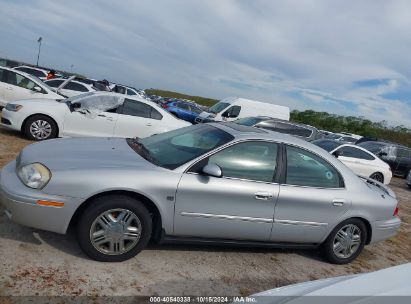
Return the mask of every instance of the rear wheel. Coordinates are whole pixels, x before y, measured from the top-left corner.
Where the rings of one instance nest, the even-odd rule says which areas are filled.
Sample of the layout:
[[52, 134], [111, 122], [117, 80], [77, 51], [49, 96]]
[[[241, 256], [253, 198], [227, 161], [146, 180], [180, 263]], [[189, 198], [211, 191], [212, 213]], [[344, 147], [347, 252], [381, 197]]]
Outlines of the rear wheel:
[[47, 116], [43, 115], [34, 115], [27, 120], [24, 125], [24, 132], [27, 137], [32, 140], [40, 141], [49, 139], [57, 137], [58, 134], [57, 125], [53, 119]]
[[91, 258], [98, 261], [111, 262], [118, 262], [127, 260], [135, 256], [146, 246], [150, 239], [152, 231], [152, 221], [149, 212], [141, 202], [128, 196], [120, 195], [111, 195], [94, 199], [81, 215], [77, 225], [77, 236], [80, 246], [85, 253]]
[[384, 177], [381, 173], [377, 172], [373, 173], [370, 177], [370, 178], [375, 180], [381, 183], [385, 182], [384, 181]]
[[367, 236], [367, 232], [365, 224], [359, 219], [348, 219], [339, 224], [330, 234], [322, 246], [322, 250], [325, 257], [328, 261], [334, 264], [346, 264], [352, 261], [360, 254], [364, 247]]

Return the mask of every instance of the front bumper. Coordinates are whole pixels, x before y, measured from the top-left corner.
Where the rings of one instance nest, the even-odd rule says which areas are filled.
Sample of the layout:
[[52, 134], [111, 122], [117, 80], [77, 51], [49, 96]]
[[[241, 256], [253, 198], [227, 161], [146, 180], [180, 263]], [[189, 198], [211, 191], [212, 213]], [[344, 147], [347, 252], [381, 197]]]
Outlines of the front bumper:
[[1, 119], [0, 124], [5, 127], [9, 129], [20, 131], [21, 129], [22, 122], [16, 117], [15, 112], [11, 112], [4, 109], [3, 109], [1, 113]]
[[[31, 189], [23, 185], [15, 173], [15, 160], [4, 167], [0, 173], [0, 203], [4, 206], [7, 217], [16, 223], [38, 229], [65, 234], [71, 219], [82, 200], [78, 198], [58, 196], [46, 194], [39, 190]], [[64, 203], [64, 207], [57, 207], [41, 206], [37, 204], [37, 200], [42, 200], [54, 202], [60, 202]]]
[[389, 220], [380, 221], [376, 221], [373, 223], [372, 236], [370, 243], [373, 243], [387, 239], [395, 235], [400, 227], [401, 221], [399, 217], [395, 217]]

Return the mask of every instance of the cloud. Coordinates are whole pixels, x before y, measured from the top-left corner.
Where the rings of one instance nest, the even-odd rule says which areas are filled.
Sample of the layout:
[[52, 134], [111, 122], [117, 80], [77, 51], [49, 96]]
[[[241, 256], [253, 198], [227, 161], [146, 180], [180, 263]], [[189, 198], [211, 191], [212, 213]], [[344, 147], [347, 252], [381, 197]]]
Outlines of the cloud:
[[188, 0], [107, 1], [92, 2], [75, 0], [68, 2], [39, 0], [29, 1], [3, 1], [0, 16], [0, 55], [34, 63], [37, 55], [37, 37], [44, 37], [40, 64], [68, 70], [73, 63], [75, 71], [96, 78], [104, 78], [138, 87], [152, 87], [168, 89], [217, 98], [236, 95], [277, 103], [299, 109], [313, 109], [349, 115], [362, 115], [374, 120], [386, 119], [392, 124], [404, 124], [411, 128], [411, 56], [410, 19], [407, 13], [411, 8], [410, 1], [359, 1], [344, 3], [316, 0], [273, 1], [265, 0], [248, 1]]

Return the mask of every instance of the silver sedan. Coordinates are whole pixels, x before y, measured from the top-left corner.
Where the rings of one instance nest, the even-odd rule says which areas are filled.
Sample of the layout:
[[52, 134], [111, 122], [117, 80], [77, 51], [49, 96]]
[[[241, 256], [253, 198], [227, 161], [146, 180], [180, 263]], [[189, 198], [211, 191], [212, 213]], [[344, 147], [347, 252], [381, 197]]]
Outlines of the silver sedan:
[[0, 198], [10, 219], [24, 225], [64, 234], [70, 225], [75, 225], [80, 246], [89, 257], [101, 261], [121, 261], [131, 258], [143, 249], [152, 238], [161, 242], [179, 241], [210, 245], [216, 243], [299, 248], [320, 248], [327, 260], [338, 264], [349, 263], [359, 255], [365, 245], [386, 239], [394, 235], [400, 225], [396, 198], [391, 190], [378, 182], [360, 178], [338, 160], [319, 147], [290, 136], [265, 130], [227, 123], [216, 123], [192, 126], [142, 139], [97, 138], [59, 139], [33, 144], [23, 149], [17, 158], [1, 170]]

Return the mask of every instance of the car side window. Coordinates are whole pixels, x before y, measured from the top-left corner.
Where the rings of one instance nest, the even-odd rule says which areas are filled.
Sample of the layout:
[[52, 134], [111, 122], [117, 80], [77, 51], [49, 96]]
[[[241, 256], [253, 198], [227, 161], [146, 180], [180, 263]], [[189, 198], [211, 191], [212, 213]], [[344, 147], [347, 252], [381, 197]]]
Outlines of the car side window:
[[150, 118], [151, 114], [150, 113], [151, 111], [150, 106], [147, 105], [138, 101], [133, 100], [125, 99], [124, 104], [123, 102], [122, 114], [127, 115], [141, 117], [146, 118]]
[[241, 106], [233, 105], [235, 106], [232, 106], [227, 110], [223, 113], [227, 116], [225, 117], [235, 118], [239, 116], [241, 110]]
[[370, 154], [359, 149], [352, 147], [346, 146], [344, 146], [340, 148], [337, 150], [341, 153], [340, 155], [344, 157], [348, 157], [360, 159], [369, 160], [374, 160], [375, 158]]
[[277, 158], [278, 144], [269, 142], [259, 141], [253, 142], [245, 142], [236, 144], [216, 153], [208, 158], [208, 164], [216, 164], [222, 169], [223, 177], [227, 177], [243, 179], [255, 181], [268, 182], [272, 182], [277, 165]]
[[155, 109], [156, 108], [151, 107], [151, 118], [157, 120], [162, 120], [163, 116], [160, 112]]
[[181, 108], [181, 109], [189, 111], [190, 109], [189, 105], [182, 103], [177, 103], [177, 107]]
[[63, 82], [63, 80], [50, 80], [46, 82], [47, 85], [51, 87], [56, 88], [60, 86]]
[[343, 187], [343, 182], [337, 170], [329, 163], [320, 157], [303, 149], [291, 146], [287, 146], [286, 149], [287, 162], [286, 171], [286, 184], [291, 185], [327, 188], [338, 188]]
[[65, 85], [64, 88], [64, 89], [76, 91], [81, 92], [88, 92], [88, 91], [86, 87], [80, 84], [73, 82], [70, 81], [70, 82]]
[[46, 75], [41, 71], [33, 69], [27, 68], [21, 68], [21, 70], [27, 73], [35, 76], [39, 78], [41, 77], [45, 77]]
[[6, 78], [6, 82], [12, 85], [20, 87], [25, 89], [32, 90], [36, 85], [35, 83], [26, 77], [11, 71], [7, 71]]
[[131, 95], [129, 96], [133, 95], [137, 95], [133, 90], [127, 89], [127, 95]]

